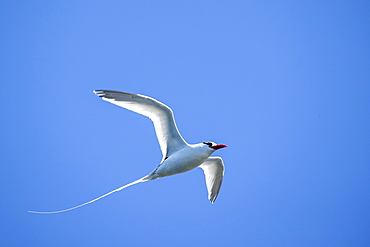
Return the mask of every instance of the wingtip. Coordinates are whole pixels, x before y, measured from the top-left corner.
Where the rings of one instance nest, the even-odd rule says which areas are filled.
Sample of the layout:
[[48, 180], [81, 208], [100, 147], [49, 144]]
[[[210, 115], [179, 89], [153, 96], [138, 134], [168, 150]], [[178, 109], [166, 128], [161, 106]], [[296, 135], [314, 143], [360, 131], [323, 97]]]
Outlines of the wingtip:
[[214, 204], [214, 203], [216, 200], [218, 195], [214, 196], [209, 198], [209, 199], [212, 204]]
[[93, 90], [93, 93], [100, 97], [103, 97], [104, 95], [104, 90]]

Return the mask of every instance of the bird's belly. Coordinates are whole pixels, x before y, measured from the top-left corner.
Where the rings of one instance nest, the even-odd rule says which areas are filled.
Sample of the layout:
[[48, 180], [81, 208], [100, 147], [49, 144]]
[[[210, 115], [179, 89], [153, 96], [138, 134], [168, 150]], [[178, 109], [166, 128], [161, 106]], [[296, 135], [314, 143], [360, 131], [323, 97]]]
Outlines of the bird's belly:
[[174, 175], [179, 173], [183, 173], [193, 169], [197, 167], [204, 162], [207, 157], [187, 157], [187, 159], [168, 159], [159, 166], [155, 172], [159, 177]]

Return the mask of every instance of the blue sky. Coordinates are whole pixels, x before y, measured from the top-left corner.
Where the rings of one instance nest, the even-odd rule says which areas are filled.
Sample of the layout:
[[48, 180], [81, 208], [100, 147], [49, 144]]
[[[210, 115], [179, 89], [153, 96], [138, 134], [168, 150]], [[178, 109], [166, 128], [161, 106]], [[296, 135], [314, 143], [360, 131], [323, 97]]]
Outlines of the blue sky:
[[[1, 130], [1, 223], [0, 240], [2, 246], [336, 246], [370, 246], [370, 240], [370, 106], [369, 102], [370, 82], [370, 4], [364, 1], [101, 1], [1, 1], [0, 6], [0, 80], [2, 85]], [[103, 101], [91, 92], [95, 89], [108, 89], [144, 94], [162, 101], [173, 109], [180, 132], [189, 143], [213, 141], [230, 146], [215, 153], [223, 158], [226, 168], [223, 186], [215, 203], [209, 204], [202, 171], [197, 169], [187, 173], [136, 185], [83, 208], [56, 215], [30, 215], [26, 210], [59, 210], [83, 203], [145, 175], [154, 169], [161, 160], [161, 154], [151, 122], [146, 118]]]

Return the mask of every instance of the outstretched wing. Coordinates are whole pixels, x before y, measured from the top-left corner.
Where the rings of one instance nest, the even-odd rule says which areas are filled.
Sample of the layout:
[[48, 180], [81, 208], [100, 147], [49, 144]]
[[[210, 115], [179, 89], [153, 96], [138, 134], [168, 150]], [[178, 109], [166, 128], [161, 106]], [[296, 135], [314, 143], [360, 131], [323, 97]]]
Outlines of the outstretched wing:
[[183, 147], [183, 146], [187, 144], [178, 131], [174, 118], [172, 110], [164, 104], [152, 98], [146, 96], [117, 91], [103, 90], [97, 90], [93, 92], [104, 100], [137, 113], [141, 114], [150, 118], [154, 124], [156, 134], [164, 159]]
[[209, 157], [206, 161], [202, 163], [199, 167], [203, 169], [205, 176], [207, 189], [208, 191], [208, 199], [213, 203], [216, 199], [221, 187], [224, 174], [224, 166], [223, 161], [221, 157]]

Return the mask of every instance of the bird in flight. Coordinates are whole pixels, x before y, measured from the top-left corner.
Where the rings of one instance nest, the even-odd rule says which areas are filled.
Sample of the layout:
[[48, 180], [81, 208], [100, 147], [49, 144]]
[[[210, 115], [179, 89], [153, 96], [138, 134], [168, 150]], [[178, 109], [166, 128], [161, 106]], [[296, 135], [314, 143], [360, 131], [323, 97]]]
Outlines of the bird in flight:
[[64, 212], [78, 208], [94, 202], [115, 192], [119, 191], [135, 184], [168, 176], [186, 172], [198, 167], [202, 168], [204, 172], [208, 194], [208, 198], [212, 204], [218, 195], [222, 182], [224, 174], [224, 165], [221, 157], [210, 157], [211, 154], [217, 150], [228, 146], [221, 144], [217, 144], [209, 141], [196, 144], [188, 144], [181, 136], [177, 128], [171, 108], [160, 102], [152, 98], [142, 95], [116, 91], [106, 90], [95, 90], [93, 92], [104, 100], [111, 103], [145, 116], [151, 119], [154, 125], [156, 134], [163, 156], [162, 160], [157, 168], [147, 175], [135, 181], [120, 187], [99, 197], [87, 202], [74, 207], [62, 210], [45, 212], [41, 211], [27, 211], [31, 213], [48, 214]]

